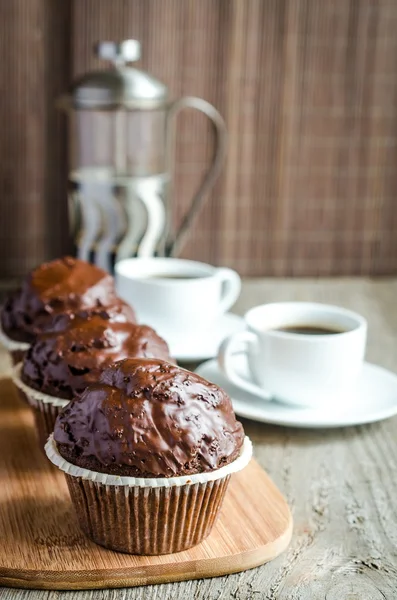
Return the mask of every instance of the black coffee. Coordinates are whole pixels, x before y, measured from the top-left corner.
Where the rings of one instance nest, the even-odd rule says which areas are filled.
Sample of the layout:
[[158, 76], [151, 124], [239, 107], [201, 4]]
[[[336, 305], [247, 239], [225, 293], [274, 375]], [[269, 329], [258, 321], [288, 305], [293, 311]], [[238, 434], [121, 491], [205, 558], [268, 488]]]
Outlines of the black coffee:
[[343, 330], [326, 327], [319, 326], [305, 325], [290, 325], [292, 326], [279, 327], [274, 330], [288, 333], [308, 335], [331, 335], [343, 333]]
[[203, 277], [202, 275], [186, 274], [169, 274], [165, 273], [163, 274], [151, 274], [146, 276], [145, 278], [148, 279], [165, 279], [182, 280], [186, 280], [202, 278]]

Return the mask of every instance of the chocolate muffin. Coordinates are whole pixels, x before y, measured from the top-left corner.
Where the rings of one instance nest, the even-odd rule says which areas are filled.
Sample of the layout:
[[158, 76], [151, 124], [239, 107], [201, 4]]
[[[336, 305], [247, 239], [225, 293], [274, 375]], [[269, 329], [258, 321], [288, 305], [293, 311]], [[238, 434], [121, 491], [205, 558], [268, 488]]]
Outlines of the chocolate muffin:
[[127, 322], [132, 323], [136, 323], [136, 319], [135, 312], [132, 307], [117, 297], [111, 305], [103, 306], [97, 306], [94, 308], [82, 310], [74, 312], [69, 311], [64, 313], [54, 314], [43, 326], [43, 330], [39, 333], [45, 333], [62, 332], [70, 327], [75, 319], [86, 320], [96, 315], [104, 320], [115, 323], [119, 322], [123, 323]]
[[18, 291], [8, 296], [1, 310], [1, 319], [2, 341], [8, 348], [13, 356], [14, 362], [18, 361], [39, 333], [45, 330], [55, 315], [63, 313], [73, 314], [83, 311], [98, 310], [114, 305], [119, 313], [125, 315], [126, 319], [135, 321], [135, 316], [133, 310], [116, 296], [113, 277], [101, 269], [84, 261], [70, 257], [66, 257], [42, 265], [29, 274]]
[[102, 373], [99, 382], [89, 387], [80, 399], [76, 399], [60, 414], [55, 426], [54, 437], [61, 455], [70, 462], [84, 468], [104, 473], [135, 477], [176, 477], [215, 470], [233, 461], [240, 452], [244, 437], [243, 427], [235, 418], [230, 399], [224, 391], [214, 384], [209, 383], [197, 375], [161, 360], [146, 360], [126, 359], [111, 366]]
[[159, 357], [170, 360], [168, 347], [165, 341], [157, 335], [155, 331], [148, 326], [116, 321], [97, 314], [90, 314], [85, 317], [76, 315], [68, 324], [60, 321], [61, 333], [57, 331], [41, 334], [30, 347], [23, 362], [19, 381], [15, 379], [16, 384], [25, 392], [28, 402], [34, 409], [39, 436], [43, 446], [49, 435], [53, 430], [55, 419], [61, 408], [84, 391], [88, 384], [97, 382], [103, 369], [116, 361], [126, 357]]
[[[115, 550], [138, 554], [159, 554], [180, 551], [198, 543], [209, 534], [221, 506], [231, 474], [243, 468], [250, 460], [252, 449], [240, 423], [236, 420], [230, 399], [222, 389], [195, 374], [159, 359], [128, 359], [118, 362], [103, 371], [99, 381], [89, 386], [81, 396], [74, 399], [58, 416], [53, 433], [45, 447], [51, 461], [64, 471], [81, 526], [87, 535], [97, 543]], [[150, 523], [150, 527], [141, 527], [145, 523]]]

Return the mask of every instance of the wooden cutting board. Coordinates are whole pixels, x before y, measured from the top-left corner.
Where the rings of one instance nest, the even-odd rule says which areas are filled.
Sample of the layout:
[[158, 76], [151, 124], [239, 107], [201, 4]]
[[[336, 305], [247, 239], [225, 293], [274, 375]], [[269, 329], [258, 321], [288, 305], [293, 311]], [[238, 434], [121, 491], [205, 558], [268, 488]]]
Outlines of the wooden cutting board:
[[292, 518], [287, 504], [279, 491], [266, 474], [254, 460], [240, 473], [233, 475], [219, 518], [210, 536], [201, 545], [180, 553], [155, 557], [135, 556], [113, 552], [96, 545], [88, 540], [79, 529], [63, 475], [49, 463], [37, 444], [31, 411], [18, 397], [11, 381], [7, 379], [0, 380], [0, 585], [14, 587], [41, 589], [85, 589], [133, 586], [223, 575], [255, 567], [274, 558], [287, 548], [292, 534]]

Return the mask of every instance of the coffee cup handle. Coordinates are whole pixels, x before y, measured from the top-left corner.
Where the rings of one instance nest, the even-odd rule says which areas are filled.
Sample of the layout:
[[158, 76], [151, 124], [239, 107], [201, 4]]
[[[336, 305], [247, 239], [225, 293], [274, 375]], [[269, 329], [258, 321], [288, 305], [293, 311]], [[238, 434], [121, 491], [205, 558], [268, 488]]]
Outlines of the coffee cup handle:
[[222, 342], [218, 352], [218, 364], [220, 369], [227, 378], [230, 381], [238, 387], [268, 401], [272, 399], [271, 394], [265, 390], [241, 377], [234, 369], [232, 366], [232, 356], [237, 352], [242, 351], [242, 347], [252, 343], [257, 343], [258, 339], [255, 333], [248, 331], [241, 331], [231, 335]]
[[228, 268], [218, 268], [215, 275], [221, 280], [222, 286], [222, 294], [219, 307], [219, 313], [222, 314], [226, 313], [233, 305], [239, 297], [241, 289], [241, 279], [237, 272]]

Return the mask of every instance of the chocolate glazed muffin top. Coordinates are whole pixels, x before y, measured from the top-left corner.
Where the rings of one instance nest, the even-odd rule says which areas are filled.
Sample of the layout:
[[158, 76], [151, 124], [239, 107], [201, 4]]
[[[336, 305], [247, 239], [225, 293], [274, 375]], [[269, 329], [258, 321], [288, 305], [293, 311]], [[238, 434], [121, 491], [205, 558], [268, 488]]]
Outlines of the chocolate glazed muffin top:
[[18, 291], [7, 298], [2, 308], [1, 315], [1, 326], [6, 335], [16, 341], [32, 343], [38, 333], [41, 333], [50, 320], [56, 314], [67, 312], [74, 313], [82, 310], [97, 309], [116, 303], [123, 307], [122, 312], [126, 308], [116, 296], [113, 278], [103, 270], [82, 260], [66, 257], [42, 265], [29, 274]]
[[111, 305], [103, 306], [97, 306], [93, 308], [82, 310], [75, 312], [70, 311], [53, 315], [43, 325], [42, 333], [62, 332], [67, 329], [73, 326], [73, 322], [81, 322], [91, 318], [95, 315], [110, 322], [125, 322], [136, 323], [136, 317], [135, 312], [132, 307], [117, 297]]
[[161, 360], [151, 359], [125, 359], [111, 366], [103, 372], [98, 383], [89, 386], [82, 395], [71, 402], [59, 415], [55, 425], [54, 438], [60, 453], [66, 460], [80, 467], [99, 472], [123, 476], [144, 477], [167, 477], [187, 475], [215, 470], [233, 461], [239, 455], [244, 439], [243, 427], [235, 418], [230, 399], [222, 389], [197, 375]]
[[138, 325], [128, 322], [113, 322], [98, 315], [90, 315], [86, 317], [75, 317], [64, 331], [41, 334], [28, 350], [23, 363], [21, 378], [29, 386], [49, 395], [69, 400], [82, 393], [89, 383], [97, 382], [102, 371], [112, 363], [126, 357], [158, 357], [170, 360], [168, 347], [165, 341], [157, 335], [153, 329], [144, 325]]

